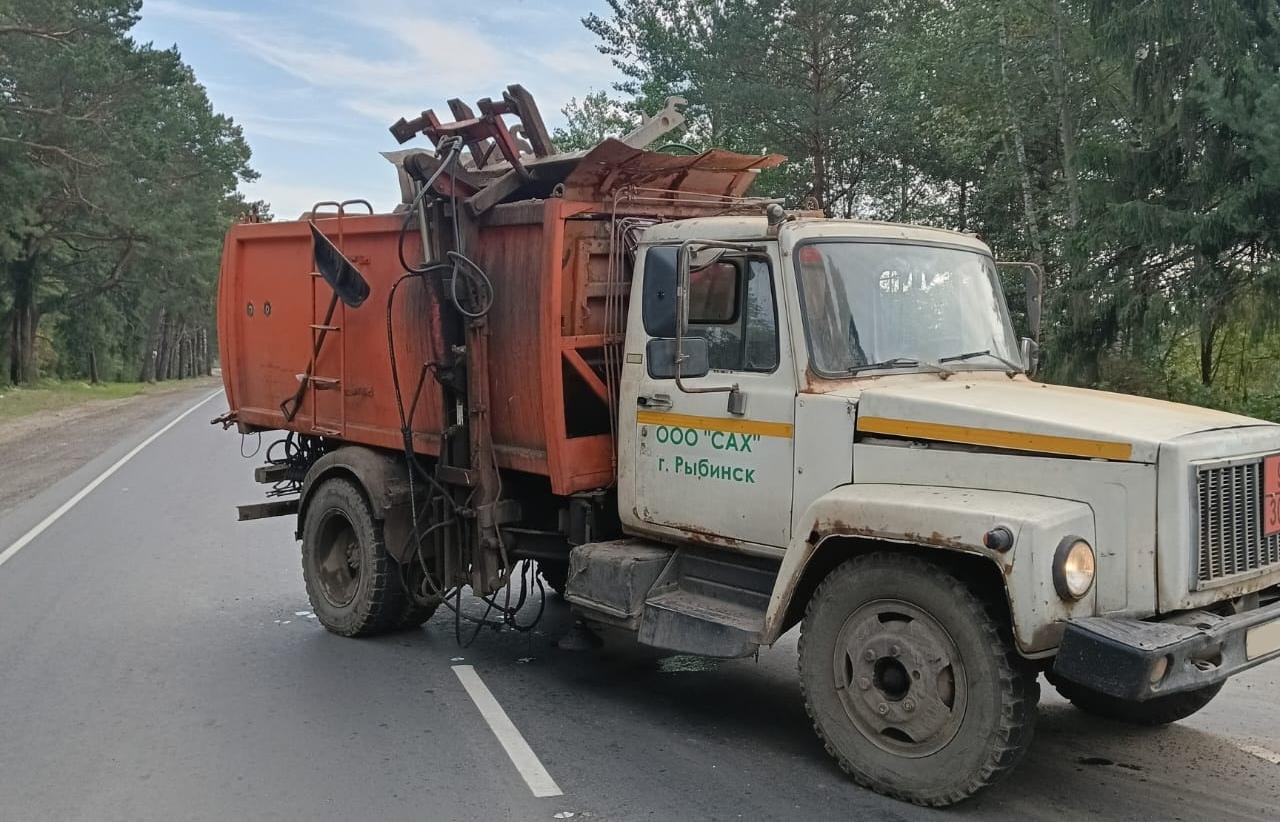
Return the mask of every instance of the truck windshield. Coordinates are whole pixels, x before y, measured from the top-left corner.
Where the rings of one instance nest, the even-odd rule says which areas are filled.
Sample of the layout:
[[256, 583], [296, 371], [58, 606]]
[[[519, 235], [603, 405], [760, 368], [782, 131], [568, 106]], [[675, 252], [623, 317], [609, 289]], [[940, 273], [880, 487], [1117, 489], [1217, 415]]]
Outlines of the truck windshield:
[[796, 267], [812, 365], [820, 375], [843, 376], [874, 368], [936, 368], [943, 361], [947, 370], [982, 369], [1008, 370], [1020, 357], [993, 261], [980, 253], [934, 246], [870, 242], [828, 241], [802, 244], [796, 251]]

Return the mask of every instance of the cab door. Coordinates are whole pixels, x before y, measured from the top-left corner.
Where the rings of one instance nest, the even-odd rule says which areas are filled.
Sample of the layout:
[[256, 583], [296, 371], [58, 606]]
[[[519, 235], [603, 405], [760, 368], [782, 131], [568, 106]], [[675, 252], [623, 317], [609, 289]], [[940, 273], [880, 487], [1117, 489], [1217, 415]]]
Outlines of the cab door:
[[657, 246], [647, 249], [642, 266], [641, 313], [648, 343], [642, 372], [636, 381], [634, 515], [648, 529], [672, 536], [726, 542], [741, 541], [782, 548], [789, 542], [791, 517], [795, 373], [789, 357], [776, 259], [763, 251], [725, 251], [714, 261], [689, 270], [687, 322], [682, 341], [705, 340], [707, 372], [701, 376], [667, 377], [652, 354], [668, 343], [677, 309], [677, 246]]

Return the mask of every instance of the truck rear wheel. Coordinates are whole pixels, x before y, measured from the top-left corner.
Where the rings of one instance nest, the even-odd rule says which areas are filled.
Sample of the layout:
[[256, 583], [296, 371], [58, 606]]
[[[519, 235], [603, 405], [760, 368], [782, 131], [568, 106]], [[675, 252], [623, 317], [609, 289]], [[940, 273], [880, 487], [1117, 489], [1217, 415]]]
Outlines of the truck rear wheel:
[[406, 597], [400, 617], [393, 626], [393, 630], [411, 630], [420, 627], [432, 617], [438, 608], [438, 603], [434, 605], [422, 605]]
[[1174, 723], [1191, 716], [1206, 706], [1221, 691], [1225, 681], [1194, 690], [1157, 697], [1141, 702], [1120, 699], [1088, 688], [1082, 685], [1050, 675], [1049, 680], [1061, 696], [1069, 701], [1078, 709], [1092, 715], [1120, 722], [1144, 726], [1156, 726]]
[[405, 589], [401, 614], [393, 630], [411, 630], [420, 627], [434, 615], [442, 601], [440, 597], [432, 596], [428, 598], [416, 597], [410, 591], [422, 592], [428, 588], [424, 584], [421, 566], [412, 562], [408, 565], [399, 568]]
[[954, 804], [1010, 772], [1032, 743], [1039, 694], [1036, 673], [1016, 655], [1007, 629], [959, 579], [934, 564], [903, 554], [877, 553], [852, 559], [832, 571], [814, 592], [802, 624], [799, 665], [806, 708], [828, 751], [859, 784], [881, 793], [918, 804], [939, 807]]
[[323, 480], [308, 503], [303, 526], [302, 559], [304, 579], [308, 596], [317, 619], [331, 632], [348, 637], [368, 636], [418, 624], [430, 615], [429, 611], [416, 622], [420, 612], [415, 610], [400, 575], [400, 568], [386, 552], [380, 523], [374, 519], [369, 503], [357, 485], [344, 477]]

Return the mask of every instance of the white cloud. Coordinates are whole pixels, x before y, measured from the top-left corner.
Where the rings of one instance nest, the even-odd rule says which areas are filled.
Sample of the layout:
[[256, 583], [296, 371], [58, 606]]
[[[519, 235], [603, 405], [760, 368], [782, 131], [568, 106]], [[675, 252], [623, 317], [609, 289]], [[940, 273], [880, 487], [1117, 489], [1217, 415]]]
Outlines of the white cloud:
[[420, 102], [416, 103], [406, 100], [396, 102], [377, 97], [350, 98], [343, 103], [346, 108], [375, 122], [389, 126], [401, 117], [411, 118], [417, 115], [423, 108]]
[[172, 0], [148, 0], [145, 4], [144, 13], [149, 17], [158, 16], [182, 20], [198, 24], [222, 27], [245, 22], [246, 16], [238, 12], [204, 8], [182, 3], [172, 2]]
[[264, 200], [269, 203], [276, 220], [293, 220], [309, 210], [317, 203], [343, 199], [363, 197], [371, 200], [376, 207], [389, 208], [394, 204], [394, 199], [387, 195], [394, 193], [395, 178], [393, 170], [388, 165], [387, 184], [380, 186], [371, 183], [365, 191], [357, 192], [342, 191], [335, 194], [335, 186], [322, 184], [301, 184], [281, 181], [275, 177], [264, 176], [258, 180], [241, 186], [242, 193], [250, 200]]
[[347, 140], [332, 130], [329, 125], [319, 119], [274, 117], [240, 107], [238, 115], [233, 118], [242, 128], [251, 144], [258, 138], [266, 138], [283, 142], [317, 146], [342, 144]]
[[[212, 72], [197, 64], [217, 107], [237, 119], [256, 150], [264, 140], [294, 144], [300, 151], [283, 154], [276, 145], [254, 153], [261, 179], [245, 187], [246, 196], [268, 200], [279, 217], [293, 218], [319, 200], [332, 199], [337, 191], [364, 187], [348, 196], [376, 196], [378, 206], [395, 202], [394, 175], [374, 177], [369, 154], [395, 145], [385, 128], [397, 119], [433, 107], [447, 120], [445, 100], [457, 96], [473, 104], [481, 97], [499, 98], [509, 83], [520, 82], [538, 98], [542, 115], [551, 127], [563, 121], [560, 110], [570, 99], [610, 85], [618, 71], [591, 46], [591, 36], [578, 26], [578, 15], [557, 3], [511, 2], [473, 7], [413, 0], [299, 0], [295, 3], [261, 3], [240, 12], [217, 7], [217, 0], [145, 0], [142, 22], [157, 21], [164, 34], [177, 31], [183, 47], [195, 44], [216, 55]], [[300, 152], [318, 166], [308, 178], [331, 183], [297, 184]]]
[[566, 46], [547, 52], [535, 52], [532, 57], [554, 72], [579, 81], [581, 77], [597, 78], [613, 76], [616, 72], [607, 56], [588, 46]]
[[[552, 10], [521, 7], [493, 10], [480, 19], [447, 20], [424, 13], [421, 5], [392, 0], [368, 0], [354, 9], [347, 4], [311, 8], [335, 23], [324, 35], [299, 30], [297, 17], [217, 10], [162, 0], [149, 0], [145, 13], [211, 28], [242, 51], [316, 89], [322, 89], [353, 112], [388, 125], [400, 116], [444, 103], [446, 97], [458, 96], [471, 101], [482, 96], [498, 96], [509, 82], [522, 82], [543, 100], [543, 117], [554, 121], [568, 98], [585, 94], [581, 78], [590, 77], [594, 86], [616, 73], [607, 59], [588, 45], [545, 36], [542, 28], [558, 20], [560, 29], [577, 21], [553, 16]], [[376, 49], [360, 49], [331, 35], [352, 28], [363, 30], [362, 45], [374, 36]], [[405, 106], [406, 98], [419, 101]]]

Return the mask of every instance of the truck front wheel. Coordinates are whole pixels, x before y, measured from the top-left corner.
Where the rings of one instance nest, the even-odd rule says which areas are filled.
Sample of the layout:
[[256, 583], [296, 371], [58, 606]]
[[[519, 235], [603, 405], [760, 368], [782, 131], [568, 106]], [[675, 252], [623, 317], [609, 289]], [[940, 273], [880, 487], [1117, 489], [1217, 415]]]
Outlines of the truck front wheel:
[[913, 556], [881, 552], [852, 559], [829, 573], [808, 603], [800, 640], [799, 666], [806, 707], [828, 751], [858, 783], [878, 792], [921, 805], [944, 806], [956, 803], [1011, 771], [1028, 749], [1033, 735], [1039, 693], [1036, 673], [1017, 656], [1006, 628], [962, 581], [940, 567]]
[[1221, 690], [1225, 681], [1194, 690], [1157, 697], [1141, 702], [1120, 699], [1088, 688], [1082, 685], [1050, 675], [1049, 680], [1061, 696], [1086, 713], [1115, 721], [1144, 726], [1156, 726], [1174, 723], [1191, 716], [1206, 706]]
[[349, 637], [369, 636], [421, 623], [431, 613], [415, 606], [411, 601], [399, 567], [385, 550], [381, 525], [373, 516], [369, 503], [358, 486], [346, 478], [331, 478], [322, 481], [309, 499], [303, 524], [302, 561], [306, 589], [316, 617], [330, 632]]

